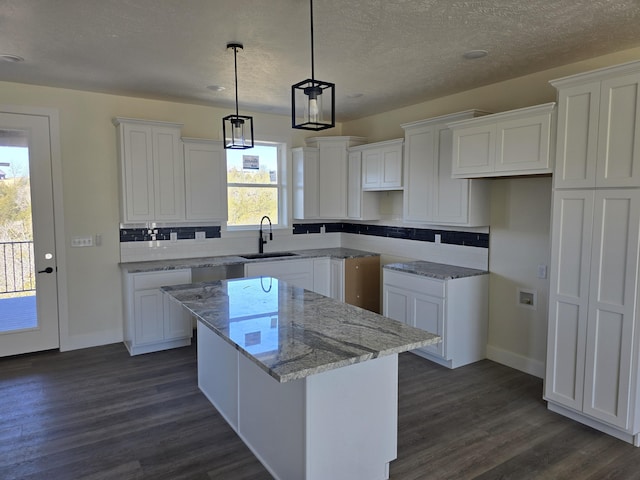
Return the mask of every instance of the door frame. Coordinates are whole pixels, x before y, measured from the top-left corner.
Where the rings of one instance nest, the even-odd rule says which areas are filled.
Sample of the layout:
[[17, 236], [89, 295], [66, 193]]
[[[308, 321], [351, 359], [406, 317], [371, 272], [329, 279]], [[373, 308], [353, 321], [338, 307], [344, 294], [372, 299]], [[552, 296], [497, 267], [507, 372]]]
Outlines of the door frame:
[[57, 269], [57, 288], [59, 337], [60, 351], [72, 350], [69, 340], [69, 321], [66, 252], [66, 241], [64, 225], [62, 158], [61, 157], [59, 114], [58, 110], [54, 108], [8, 105], [0, 105], [0, 113], [17, 114], [47, 117], [49, 122], [49, 128], [53, 198], [55, 254]]

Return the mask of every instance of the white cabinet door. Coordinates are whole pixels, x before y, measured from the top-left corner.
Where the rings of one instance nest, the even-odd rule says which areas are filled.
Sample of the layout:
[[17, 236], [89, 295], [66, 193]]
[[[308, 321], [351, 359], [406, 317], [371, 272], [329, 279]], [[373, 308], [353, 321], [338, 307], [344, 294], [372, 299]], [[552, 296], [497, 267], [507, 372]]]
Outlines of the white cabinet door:
[[333, 259], [333, 257], [330, 261], [330, 294], [331, 298], [344, 302], [345, 301], [344, 286], [344, 260], [340, 259]]
[[144, 222], [153, 219], [155, 213], [153, 163], [153, 140], [150, 126], [137, 124], [121, 124], [118, 131], [120, 147], [120, 158], [122, 173], [121, 184], [123, 197], [120, 201], [123, 207], [122, 218], [123, 223]]
[[553, 176], [555, 188], [587, 188], [595, 186], [595, 175], [597, 154], [600, 93], [600, 82], [593, 82], [572, 87], [562, 88], [558, 93], [558, 114], [556, 160], [556, 168]]
[[494, 172], [518, 172], [550, 170], [552, 166], [550, 150], [551, 142], [551, 115], [546, 114], [532, 115], [522, 118], [510, 119], [496, 123], [496, 156]]
[[435, 127], [431, 125], [421, 126], [405, 127], [405, 190], [403, 195], [404, 201], [404, 220], [408, 221], [425, 222], [430, 220], [432, 207], [432, 191], [429, 186], [436, 174], [435, 169]]
[[333, 142], [323, 142], [319, 144], [320, 165], [319, 163], [319, 213], [321, 218], [339, 219], [347, 217], [347, 147], [343, 141]]
[[226, 160], [223, 145], [221, 141], [199, 139], [183, 138], [184, 150], [185, 178], [186, 219], [190, 221], [221, 221], [227, 219], [227, 189]]
[[284, 281], [292, 285], [313, 291], [314, 287], [313, 259], [297, 259], [295, 260], [281, 260], [251, 263], [245, 263], [245, 277], [268, 276], [273, 277]]
[[410, 311], [411, 317], [408, 323], [411, 325], [441, 337], [443, 341], [435, 344], [426, 346], [421, 348], [422, 351], [446, 358], [445, 345], [445, 341], [446, 335], [444, 330], [445, 326], [444, 321], [444, 304], [445, 300], [442, 298], [416, 293], [411, 298], [412, 303]]
[[586, 336], [587, 329], [589, 296], [589, 283], [593, 221], [594, 195], [593, 190], [568, 190], [554, 192], [553, 226], [550, 283], [550, 302], [548, 328], [545, 395], [547, 399], [577, 410], [582, 411], [584, 383]]
[[402, 163], [403, 158], [402, 153], [402, 143], [399, 144], [382, 148], [381, 162], [382, 166], [381, 171], [380, 187], [383, 189], [400, 189], [402, 186]]
[[410, 319], [413, 298], [411, 294], [403, 288], [388, 284], [385, 284], [383, 288], [383, 315], [406, 324], [411, 325], [411, 317]]
[[142, 290], [134, 292], [135, 340], [135, 345], [141, 345], [160, 342], [164, 339], [164, 326], [163, 293], [158, 289], [151, 289], [149, 290]]
[[478, 126], [472, 126], [454, 130], [453, 137], [453, 173], [458, 176], [465, 175], [475, 175], [488, 174], [493, 172], [494, 168], [496, 145], [496, 124], [483, 124]]
[[596, 170], [596, 187], [635, 187], [640, 186], [640, 123], [640, 73], [605, 80], [602, 82], [600, 99], [598, 149], [598, 158]]
[[320, 212], [319, 208], [320, 202], [319, 192], [320, 187], [319, 178], [319, 152], [317, 148], [305, 147], [300, 148], [294, 148], [292, 151], [293, 167], [293, 216], [297, 219], [315, 219], [319, 218]]
[[362, 191], [362, 152], [358, 150], [348, 152], [348, 181], [347, 204], [347, 218], [359, 220], [374, 220], [380, 218], [380, 196], [375, 192]]
[[155, 221], [184, 221], [185, 215], [184, 182], [184, 165], [182, 144], [180, 138], [180, 130], [174, 127], [164, 126], [152, 126], [153, 137], [154, 177]]
[[191, 337], [193, 328], [190, 314], [182, 305], [163, 294], [164, 324], [164, 339], [168, 340]]
[[373, 150], [367, 150], [362, 153], [362, 188], [366, 190], [369, 189], [376, 189], [381, 186], [382, 168], [382, 151], [378, 149]]
[[331, 259], [327, 257], [325, 258], [318, 258], [313, 260], [313, 291], [322, 295], [330, 297], [331, 295], [331, 276], [330, 267]]
[[629, 415], [633, 383], [631, 376], [638, 357], [634, 353], [634, 330], [637, 295], [637, 282], [640, 220], [640, 190], [600, 190], [596, 193], [589, 301], [589, 310], [586, 346], [584, 413], [625, 429], [630, 427]]

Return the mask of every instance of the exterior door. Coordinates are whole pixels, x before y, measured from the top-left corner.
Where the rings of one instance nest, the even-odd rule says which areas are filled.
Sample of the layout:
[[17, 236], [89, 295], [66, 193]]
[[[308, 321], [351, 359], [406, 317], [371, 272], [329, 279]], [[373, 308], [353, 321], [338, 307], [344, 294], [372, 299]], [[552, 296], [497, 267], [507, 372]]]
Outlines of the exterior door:
[[49, 117], [45, 116], [14, 113], [0, 113], [0, 331], [0, 357], [55, 348], [59, 348], [59, 329], [56, 256], [54, 233], [54, 225], [51, 146]]

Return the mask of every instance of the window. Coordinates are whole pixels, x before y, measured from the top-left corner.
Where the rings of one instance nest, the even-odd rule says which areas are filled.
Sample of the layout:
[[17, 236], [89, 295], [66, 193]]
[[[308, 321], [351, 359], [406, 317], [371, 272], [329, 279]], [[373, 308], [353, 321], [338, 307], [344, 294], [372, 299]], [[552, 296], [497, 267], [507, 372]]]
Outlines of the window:
[[282, 206], [283, 190], [282, 180], [283, 174], [281, 157], [283, 148], [281, 144], [256, 144], [254, 148], [245, 150], [226, 150], [227, 166], [228, 200], [228, 227], [238, 227], [258, 225], [264, 215], [269, 216], [273, 225], [284, 223]]

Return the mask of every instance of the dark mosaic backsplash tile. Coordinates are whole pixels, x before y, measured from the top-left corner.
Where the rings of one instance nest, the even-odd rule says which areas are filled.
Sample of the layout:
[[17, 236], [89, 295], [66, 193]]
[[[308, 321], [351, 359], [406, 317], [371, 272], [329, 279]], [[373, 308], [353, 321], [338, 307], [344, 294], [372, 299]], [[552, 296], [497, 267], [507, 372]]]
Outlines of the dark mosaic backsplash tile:
[[323, 224], [327, 233], [337, 232], [346, 233], [377, 236], [420, 241], [435, 242], [435, 234], [441, 234], [441, 243], [446, 244], [451, 244], [484, 248], [489, 248], [489, 234], [455, 231], [438, 230], [392, 226], [359, 224], [349, 223], [307, 223], [303, 224], [293, 224], [293, 234], [320, 233]]
[[143, 241], [166, 240], [170, 240], [170, 232], [177, 232], [177, 240], [190, 239], [195, 239], [195, 232], [205, 232], [205, 238], [221, 238], [221, 226], [185, 226], [183, 227], [168, 227], [151, 229], [143, 228], [130, 228], [120, 229], [120, 242], [134, 242]]

